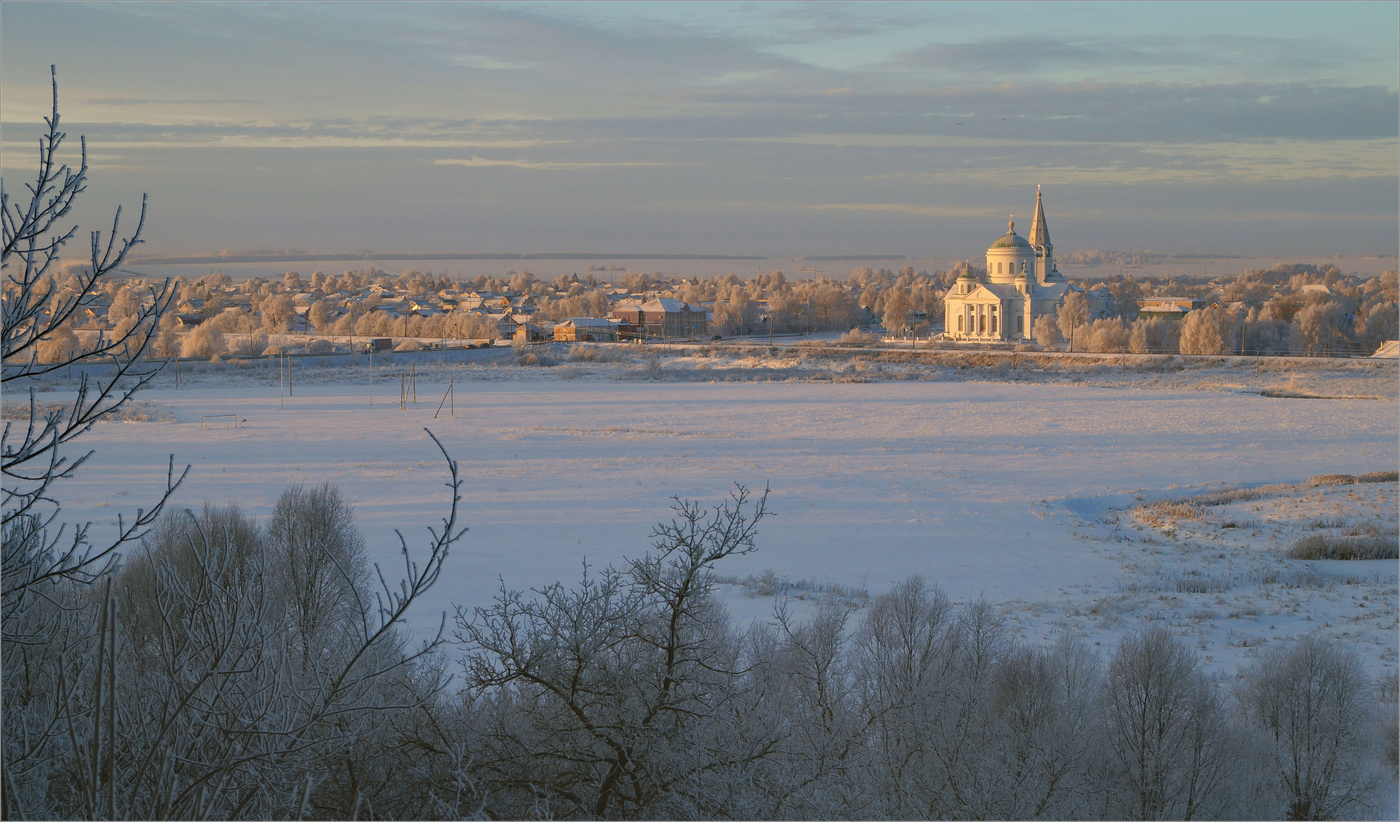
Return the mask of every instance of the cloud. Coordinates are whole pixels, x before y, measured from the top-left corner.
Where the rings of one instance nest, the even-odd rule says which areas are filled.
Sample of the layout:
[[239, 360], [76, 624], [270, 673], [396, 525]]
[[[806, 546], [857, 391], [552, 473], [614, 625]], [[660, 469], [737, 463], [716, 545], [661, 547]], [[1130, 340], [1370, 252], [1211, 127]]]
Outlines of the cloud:
[[884, 212], [920, 217], [965, 218], [988, 217], [1002, 214], [1000, 207], [972, 207], [904, 204], [900, 203], [828, 203], [804, 206], [807, 210], [826, 211], [830, 210], [841, 211]]
[[658, 162], [640, 161], [610, 162], [537, 162], [518, 160], [504, 160], [490, 159], [474, 156], [469, 159], [434, 159], [434, 165], [451, 165], [473, 167], [511, 167], [536, 170], [572, 170], [588, 168], [636, 166], [661, 166], [666, 164]]
[[152, 98], [117, 97], [107, 97], [103, 98], [85, 98], [79, 102], [88, 105], [119, 106], [206, 106], [256, 104], [260, 101], [253, 99], [214, 99], [210, 98], [200, 99]]

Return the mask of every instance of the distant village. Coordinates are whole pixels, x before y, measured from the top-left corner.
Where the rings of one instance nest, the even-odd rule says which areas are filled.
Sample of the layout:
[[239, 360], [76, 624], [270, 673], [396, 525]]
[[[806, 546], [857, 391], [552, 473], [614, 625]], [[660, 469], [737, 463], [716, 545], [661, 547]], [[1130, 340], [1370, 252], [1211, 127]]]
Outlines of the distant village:
[[[688, 342], [747, 336], [787, 336], [858, 330], [871, 335], [950, 345], [1092, 352], [1337, 356], [1368, 356], [1397, 335], [1397, 278], [1394, 270], [1366, 279], [1333, 266], [1283, 265], [1223, 281], [1138, 278], [1125, 274], [1068, 283], [1053, 315], [1016, 335], [1009, 321], [975, 338], [948, 332], [947, 300], [963, 284], [986, 279], [986, 269], [970, 261], [950, 270], [928, 271], [856, 268], [846, 280], [789, 278], [779, 271], [741, 279], [735, 275], [678, 278], [636, 272], [591, 270], [544, 281], [524, 270], [460, 281], [413, 269], [394, 275], [374, 267], [337, 274], [288, 272], [280, 281], [257, 278], [237, 282], [223, 272], [173, 281], [171, 304], [161, 317], [152, 357], [199, 357], [359, 351], [369, 345], [403, 351], [503, 343], [667, 341]], [[108, 281], [86, 296], [68, 334], [58, 334], [39, 358], [54, 361], [96, 331], [124, 334], [153, 300], [162, 282], [135, 277]], [[58, 272], [51, 287], [72, 290], [78, 270]], [[268, 335], [284, 335], [275, 345]]]

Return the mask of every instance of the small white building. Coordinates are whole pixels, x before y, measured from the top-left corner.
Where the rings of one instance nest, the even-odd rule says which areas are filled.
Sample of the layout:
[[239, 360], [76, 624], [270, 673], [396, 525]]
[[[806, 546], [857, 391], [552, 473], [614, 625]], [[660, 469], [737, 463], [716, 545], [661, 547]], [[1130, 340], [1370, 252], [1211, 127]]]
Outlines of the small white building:
[[1022, 238], [1014, 232], [1014, 221], [1009, 223], [1007, 234], [997, 239], [987, 250], [987, 273], [981, 277], [967, 270], [945, 295], [945, 334], [948, 339], [987, 342], [1026, 340], [1032, 337], [1035, 320], [1043, 314], [1054, 315], [1071, 286], [1056, 268], [1040, 192], [1038, 187], [1035, 211], [1029, 238]]

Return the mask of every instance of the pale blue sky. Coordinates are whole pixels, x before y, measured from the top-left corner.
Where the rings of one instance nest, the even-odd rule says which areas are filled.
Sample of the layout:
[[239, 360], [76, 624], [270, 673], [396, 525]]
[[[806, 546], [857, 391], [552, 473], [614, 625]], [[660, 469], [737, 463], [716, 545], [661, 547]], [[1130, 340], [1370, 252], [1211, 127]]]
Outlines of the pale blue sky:
[[186, 253], [277, 248], [317, 251], [595, 251], [790, 255], [871, 253], [973, 257], [1002, 231], [1010, 211], [1029, 219], [1036, 183], [1043, 184], [1056, 247], [1252, 254], [1395, 253], [1400, 132], [1400, 3], [510, 3], [5, 3], [0, 6], [2, 164], [7, 191], [15, 191], [35, 165], [34, 139], [48, 102], [48, 65], [58, 64], [62, 115], [69, 135], [86, 134], [94, 170], [82, 217], [86, 227], [116, 204], [151, 194], [147, 252]]

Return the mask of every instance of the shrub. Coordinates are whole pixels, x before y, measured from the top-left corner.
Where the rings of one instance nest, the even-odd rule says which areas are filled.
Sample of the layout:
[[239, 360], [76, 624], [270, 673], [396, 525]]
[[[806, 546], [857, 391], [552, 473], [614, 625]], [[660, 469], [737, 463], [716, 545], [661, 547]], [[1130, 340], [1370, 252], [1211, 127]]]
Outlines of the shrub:
[[570, 362], [597, 362], [601, 363], [616, 362], [625, 359], [616, 348], [617, 347], [583, 343], [575, 343], [569, 347], [565, 359]]
[[1316, 534], [1299, 539], [1286, 553], [1289, 558], [1303, 560], [1359, 560], [1400, 559], [1400, 549], [1394, 536], [1338, 536]]
[[1357, 479], [1354, 475], [1346, 474], [1325, 474], [1310, 477], [1307, 482], [1307, 486], [1324, 486], [1350, 484], [1355, 484]]
[[265, 351], [269, 345], [267, 333], [258, 332], [239, 337], [230, 342], [228, 349], [230, 354], [239, 355], [256, 355]]
[[843, 344], [862, 345], [869, 345], [879, 342], [879, 338], [875, 335], [858, 328], [853, 328], [842, 334], [838, 342]]

